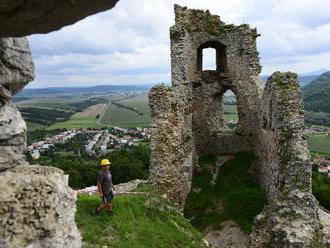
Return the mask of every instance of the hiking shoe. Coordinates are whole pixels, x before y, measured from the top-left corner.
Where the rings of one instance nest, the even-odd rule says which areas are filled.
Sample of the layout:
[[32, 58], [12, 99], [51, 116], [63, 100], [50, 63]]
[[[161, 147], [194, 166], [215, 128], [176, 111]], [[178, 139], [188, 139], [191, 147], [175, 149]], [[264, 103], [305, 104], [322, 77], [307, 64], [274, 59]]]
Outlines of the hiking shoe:
[[111, 210], [109, 213], [109, 216], [113, 216], [114, 214], [113, 210], [112, 212]]
[[96, 210], [93, 212], [94, 217], [95, 216], [100, 216], [100, 211]]

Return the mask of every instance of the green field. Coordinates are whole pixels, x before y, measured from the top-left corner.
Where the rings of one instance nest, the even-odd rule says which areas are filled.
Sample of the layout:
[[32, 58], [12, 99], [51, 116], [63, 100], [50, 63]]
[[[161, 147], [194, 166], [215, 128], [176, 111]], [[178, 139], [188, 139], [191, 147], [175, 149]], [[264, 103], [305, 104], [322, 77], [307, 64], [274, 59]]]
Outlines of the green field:
[[226, 121], [230, 121], [230, 120], [234, 121], [238, 121], [238, 117], [237, 106], [235, 105], [224, 105], [224, 112], [225, 112], [224, 116]]
[[313, 152], [330, 153], [330, 136], [328, 135], [311, 135], [308, 140], [308, 146], [310, 151]]
[[53, 129], [68, 128], [66, 129], [75, 128], [100, 128], [104, 126], [98, 123], [98, 117], [102, 115], [106, 107], [107, 107], [106, 104], [97, 104], [88, 108], [81, 112], [79, 112], [73, 115], [68, 121], [62, 122], [58, 122], [49, 127], [48, 129]]
[[126, 128], [133, 127], [144, 127], [149, 125], [150, 121], [150, 112], [148, 104], [148, 97], [146, 93], [139, 95], [123, 100], [119, 101], [120, 103], [125, 105], [134, 106], [138, 110], [144, 114], [140, 115], [133, 111], [123, 108], [117, 106], [112, 104], [110, 105], [101, 121], [102, 124], [113, 126], [128, 127]]
[[46, 128], [46, 126], [36, 123], [26, 121], [28, 122], [26, 122], [27, 128], [30, 132], [31, 131], [38, 130]]
[[[64, 121], [48, 120], [46, 116], [51, 116], [55, 114], [42, 115], [46, 118], [42, 121], [52, 124], [40, 125], [42, 120], [36, 120], [34, 123], [33, 118], [27, 120], [29, 130], [32, 130], [45, 128], [49, 129], [66, 128], [85, 128], [89, 127], [93, 128], [97, 128], [105, 126], [116, 126], [129, 128], [136, 127], [145, 127], [150, 125], [150, 110], [148, 104], [148, 94], [146, 93], [130, 96], [120, 95], [107, 97], [112, 99], [110, 101], [115, 101], [124, 106], [120, 106], [113, 104], [108, 105], [108, 108], [104, 108], [101, 114], [98, 110], [92, 111], [91, 115], [80, 114], [88, 112], [91, 105], [88, 101], [89, 97], [85, 96], [64, 97], [62, 96], [55, 97], [30, 99], [19, 103], [20, 108], [26, 107], [31, 108], [49, 109], [50, 112], [57, 110], [66, 112], [70, 111], [73, 115]], [[238, 120], [236, 105], [224, 105], [225, 119], [228, 120]], [[106, 97], [102, 96], [97, 104], [104, 104], [106, 103], [101, 101]], [[125, 106], [129, 106], [134, 107], [135, 111], [125, 108]], [[100, 119], [96, 118], [96, 115], [100, 115]], [[36, 123], [39, 121], [39, 125]]]

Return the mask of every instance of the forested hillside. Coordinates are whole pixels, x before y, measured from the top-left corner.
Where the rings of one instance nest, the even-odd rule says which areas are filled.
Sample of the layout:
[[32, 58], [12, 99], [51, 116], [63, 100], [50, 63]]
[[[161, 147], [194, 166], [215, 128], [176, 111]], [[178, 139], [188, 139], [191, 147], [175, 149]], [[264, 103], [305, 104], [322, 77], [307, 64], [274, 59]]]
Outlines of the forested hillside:
[[304, 96], [305, 108], [306, 112], [305, 115], [307, 123], [322, 125], [330, 125], [330, 71], [322, 74], [311, 82], [311, 83], [303, 88]]

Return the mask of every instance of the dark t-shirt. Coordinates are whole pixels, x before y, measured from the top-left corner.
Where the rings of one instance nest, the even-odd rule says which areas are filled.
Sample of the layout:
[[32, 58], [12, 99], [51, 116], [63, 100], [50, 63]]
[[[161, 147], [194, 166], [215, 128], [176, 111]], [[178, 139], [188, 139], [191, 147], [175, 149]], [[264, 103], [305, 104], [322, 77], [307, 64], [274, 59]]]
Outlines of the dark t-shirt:
[[112, 176], [110, 172], [108, 171], [100, 171], [97, 180], [97, 182], [100, 183], [102, 190], [103, 194], [107, 194], [111, 192], [112, 190]]

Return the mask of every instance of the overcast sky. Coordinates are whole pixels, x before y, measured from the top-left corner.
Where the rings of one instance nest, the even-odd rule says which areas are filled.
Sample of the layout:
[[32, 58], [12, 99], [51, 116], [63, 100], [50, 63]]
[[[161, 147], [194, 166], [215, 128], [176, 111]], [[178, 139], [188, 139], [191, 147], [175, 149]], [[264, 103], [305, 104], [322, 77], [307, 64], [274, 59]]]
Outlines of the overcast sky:
[[238, 24], [247, 23], [256, 28], [261, 35], [257, 41], [263, 67], [262, 75], [268, 75], [277, 70], [286, 71], [290, 70], [300, 73], [308, 73], [316, 71], [330, 70], [330, 0], [177, 0], [120, 0], [114, 9], [87, 18], [73, 25], [64, 28], [58, 31], [42, 35], [34, 35], [29, 37], [36, 68], [36, 80], [28, 87], [83, 86], [106, 84], [120, 85], [127, 84], [150, 84], [163, 82], [170, 83], [170, 67], [169, 28], [174, 22], [173, 4], [177, 3], [192, 8], [209, 9], [213, 13], [221, 16], [222, 22]]

